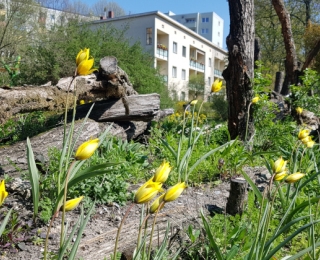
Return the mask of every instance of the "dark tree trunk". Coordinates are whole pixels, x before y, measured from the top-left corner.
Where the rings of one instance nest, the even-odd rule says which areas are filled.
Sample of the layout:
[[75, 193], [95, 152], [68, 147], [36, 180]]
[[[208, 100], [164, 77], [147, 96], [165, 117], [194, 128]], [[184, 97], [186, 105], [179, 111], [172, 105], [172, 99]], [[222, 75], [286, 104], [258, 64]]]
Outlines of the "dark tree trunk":
[[254, 69], [256, 69], [259, 67], [256, 65], [256, 61], [262, 60], [261, 59], [261, 53], [260, 40], [259, 38], [255, 38], [254, 45]]
[[294, 43], [292, 31], [291, 26], [290, 16], [286, 10], [283, 0], [272, 0], [272, 3], [277, 14], [282, 27], [282, 34], [284, 39], [284, 43], [286, 52], [285, 73], [286, 73], [285, 78], [281, 92], [282, 95], [286, 95], [289, 94], [289, 85], [297, 83], [297, 75], [298, 69], [296, 51]]
[[237, 214], [242, 215], [244, 208], [244, 206], [247, 200], [247, 188], [248, 184], [245, 179], [241, 178], [234, 178], [236, 179], [231, 179], [230, 188], [230, 194], [227, 202], [226, 209], [226, 213], [227, 213], [234, 216]]
[[278, 95], [281, 91], [284, 79], [284, 73], [282, 72], [276, 72], [276, 76], [275, 83], [274, 91], [278, 93]]
[[228, 62], [229, 60], [228, 67], [223, 71], [223, 76], [226, 81], [227, 95], [229, 107], [228, 114], [228, 128], [231, 138], [234, 139], [239, 136], [240, 140], [245, 140], [246, 133], [247, 131], [247, 139], [252, 136], [254, 129], [251, 110], [248, 117], [248, 111], [252, 98], [252, 82], [254, 66], [254, 41], [255, 37], [254, 30], [254, 0], [229, 0], [230, 26], [230, 32], [227, 38], [227, 45], [229, 53]]

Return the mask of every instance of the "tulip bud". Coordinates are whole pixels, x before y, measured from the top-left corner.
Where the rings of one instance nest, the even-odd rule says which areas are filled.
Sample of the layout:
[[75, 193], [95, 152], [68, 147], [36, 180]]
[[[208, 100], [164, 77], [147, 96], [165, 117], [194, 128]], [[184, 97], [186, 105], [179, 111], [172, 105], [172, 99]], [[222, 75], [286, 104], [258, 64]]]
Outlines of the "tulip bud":
[[153, 178], [153, 182], [159, 182], [164, 183], [167, 179], [171, 170], [170, 164], [168, 162], [164, 161], [156, 171]]
[[300, 140], [305, 138], [305, 137], [309, 136], [310, 130], [308, 129], [303, 129], [302, 131], [301, 129], [298, 135], [298, 137]]
[[285, 169], [287, 161], [284, 161], [281, 156], [279, 159], [275, 161], [272, 168], [274, 173], [276, 173], [277, 174], [282, 172], [286, 170]]
[[170, 202], [176, 200], [181, 194], [187, 186], [185, 182], [183, 182], [175, 185], [168, 189], [164, 196], [163, 201], [168, 202]]
[[0, 206], [2, 205], [5, 199], [8, 195], [8, 193], [5, 188], [5, 180], [2, 180], [0, 184]]
[[303, 110], [301, 107], [297, 107], [296, 110], [297, 114], [300, 114], [298, 115], [302, 114]]
[[[151, 204], [149, 212], [151, 213], [149, 214], [152, 214], [156, 212], [158, 210], [160, 211], [164, 206], [165, 203], [161, 203], [163, 202], [163, 197], [164, 199], [165, 194], [162, 195], [155, 199], [153, 203]], [[161, 204], [161, 208], [160, 206]]]
[[65, 209], [65, 211], [71, 211], [76, 208], [84, 197], [85, 196], [82, 196], [80, 197], [66, 201], [66, 203], [64, 207]]
[[77, 160], [84, 160], [90, 158], [98, 147], [99, 145], [99, 139], [97, 138], [85, 142], [79, 146], [78, 150], [76, 151], [75, 158]]
[[153, 182], [151, 178], [149, 181], [144, 184], [139, 188], [135, 194], [134, 201], [135, 203], [139, 204], [143, 204], [153, 199], [162, 188], [162, 183], [158, 182]]
[[285, 180], [285, 182], [290, 183], [294, 183], [296, 182], [305, 176], [305, 174], [299, 172], [295, 172], [297, 173], [294, 173], [288, 176]]
[[288, 175], [286, 172], [287, 171], [282, 171], [284, 172], [281, 172], [275, 175], [274, 178], [275, 181], [280, 181]]

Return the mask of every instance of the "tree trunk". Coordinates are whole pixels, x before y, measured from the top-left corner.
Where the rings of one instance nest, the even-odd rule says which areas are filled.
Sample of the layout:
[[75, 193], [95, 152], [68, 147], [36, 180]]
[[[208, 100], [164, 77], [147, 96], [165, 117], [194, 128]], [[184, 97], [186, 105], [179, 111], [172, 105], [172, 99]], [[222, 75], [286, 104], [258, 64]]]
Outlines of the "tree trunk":
[[254, 30], [254, 0], [229, 0], [230, 24], [230, 32], [227, 38], [227, 45], [229, 53], [228, 62], [229, 60], [228, 66], [223, 72], [223, 76], [226, 81], [227, 95], [229, 107], [228, 110], [228, 128], [231, 138], [234, 139], [239, 136], [241, 140], [245, 140], [247, 132], [247, 137], [250, 138], [254, 131], [252, 116], [252, 109], [248, 112], [252, 98], [252, 82], [254, 66], [254, 41], [255, 37]]
[[277, 14], [282, 27], [282, 34], [284, 39], [284, 43], [286, 52], [285, 73], [286, 73], [285, 78], [281, 92], [282, 95], [286, 95], [289, 94], [289, 86], [297, 83], [297, 76], [298, 68], [296, 52], [291, 26], [290, 16], [286, 10], [283, 0], [272, 0], [272, 3]]
[[231, 179], [230, 188], [230, 194], [227, 202], [226, 209], [226, 213], [227, 213], [234, 216], [237, 214], [242, 215], [244, 208], [245, 203], [247, 200], [247, 188], [248, 184], [246, 180], [242, 178], [234, 178], [236, 179]]

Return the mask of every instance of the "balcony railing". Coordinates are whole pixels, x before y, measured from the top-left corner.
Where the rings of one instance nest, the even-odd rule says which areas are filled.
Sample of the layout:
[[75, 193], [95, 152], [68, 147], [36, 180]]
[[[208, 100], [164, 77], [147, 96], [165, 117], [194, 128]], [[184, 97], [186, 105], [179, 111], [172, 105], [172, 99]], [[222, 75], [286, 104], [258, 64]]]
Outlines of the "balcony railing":
[[168, 50], [164, 50], [159, 48], [157, 48], [157, 53], [158, 57], [163, 59], [167, 60], [168, 56]]
[[222, 71], [215, 69], [214, 70], [214, 75], [221, 76], [222, 76]]
[[204, 71], [205, 67], [204, 64], [196, 62], [197, 61], [191, 60], [190, 61], [190, 67], [192, 68], [196, 68], [196, 69]]

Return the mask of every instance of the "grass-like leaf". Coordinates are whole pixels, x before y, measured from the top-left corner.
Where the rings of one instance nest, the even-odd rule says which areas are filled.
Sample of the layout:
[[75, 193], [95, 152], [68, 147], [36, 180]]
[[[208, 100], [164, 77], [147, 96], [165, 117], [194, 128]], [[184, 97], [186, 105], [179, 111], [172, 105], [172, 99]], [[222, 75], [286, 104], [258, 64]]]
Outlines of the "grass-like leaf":
[[12, 210], [12, 207], [8, 212], [6, 216], [1, 224], [0, 229], [0, 238], [2, 234], [5, 229], [5, 227], [7, 224], [11, 214]]

